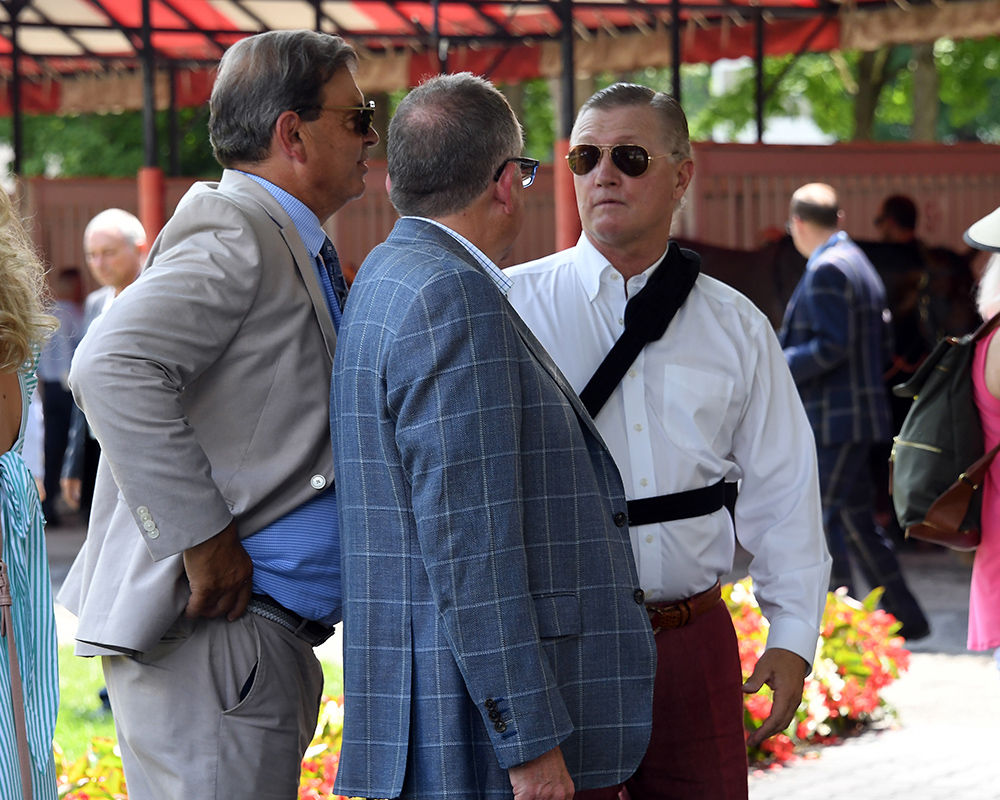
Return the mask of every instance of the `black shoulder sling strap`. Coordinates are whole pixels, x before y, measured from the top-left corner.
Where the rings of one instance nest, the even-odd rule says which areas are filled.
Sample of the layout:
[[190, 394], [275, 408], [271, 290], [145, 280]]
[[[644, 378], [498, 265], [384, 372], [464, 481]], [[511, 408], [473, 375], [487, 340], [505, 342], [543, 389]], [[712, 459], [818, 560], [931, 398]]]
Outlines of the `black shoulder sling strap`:
[[[674, 242], [670, 242], [667, 253], [654, 270], [646, 284], [626, 305], [623, 332], [579, 395], [591, 416], [596, 417], [646, 344], [660, 339], [691, 291], [700, 271], [700, 257], [693, 251], [683, 250]], [[678, 493], [628, 501], [629, 524], [633, 526], [695, 517], [713, 513], [735, 498], [735, 485], [720, 481], [714, 485]]]

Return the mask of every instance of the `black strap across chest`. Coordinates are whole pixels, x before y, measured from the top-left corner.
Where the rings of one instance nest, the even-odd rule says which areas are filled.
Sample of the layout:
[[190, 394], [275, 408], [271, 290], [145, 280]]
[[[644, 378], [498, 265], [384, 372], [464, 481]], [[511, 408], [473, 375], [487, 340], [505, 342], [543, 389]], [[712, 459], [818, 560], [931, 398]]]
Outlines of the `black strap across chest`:
[[[624, 330], [580, 394], [580, 398], [592, 417], [596, 417], [646, 344], [660, 339], [693, 288], [700, 270], [700, 257], [691, 250], [682, 250], [675, 242], [670, 242], [667, 252], [650, 276], [645, 286], [627, 302], [624, 317]], [[735, 485], [720, 481], [712, 486], [666, 495], [627, 501], [629, 524], [633, 526], [703, 516], [735, 502]]]

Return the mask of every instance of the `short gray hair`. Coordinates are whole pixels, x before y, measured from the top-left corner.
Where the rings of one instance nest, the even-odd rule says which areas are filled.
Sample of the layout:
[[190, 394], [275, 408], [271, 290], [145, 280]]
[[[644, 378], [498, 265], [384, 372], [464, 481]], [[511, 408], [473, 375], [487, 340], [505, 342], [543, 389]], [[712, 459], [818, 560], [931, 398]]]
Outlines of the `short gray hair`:
[[84, 242], [93, 231], [115, 231], [134, 247], [139, 247], [145, 245], [147, 241], [147, 235], [141, 222], [136, 216], [120, 208], [111, 208], [98, 213], [87, 225], [84, 232]]
[[[241, 163], [258, 163], [268, 157], [277, 119], [283, 112], [322, 105], [322, 89], [340, 69], [349, 68], [353, 73], [358, 66], [355, 50], [340, 37], [306, 30], [267, 32], [242, 39], [226, 51], [221, 61], [210, 99], [209, 131], [215, 157], [224, 168]], [[301, 112], [302, 119], [315, 120], [319, 112], [315, 109]]]
[[678, 102], [671, 96], [663, 92], [658, 92], [642, 85], [626, 83], [616, 83], [592, 95], [581, 107], [577, 116], [578, 121], [587, 110], [608, 110], [621, 107], [640, 106], [649, 106], [657, 113], [661, 121], [665, 144], [669, 152], [685, 159], [691, 158], [691, 148], [688, 124], [685, 113]]
[[431, 78], [410, 92], [399, 105], [389, 126], [387, 152], [388, 170], [391, 184], [390, 199], [399, 214], [438, 218], [463, 210], [485, 191], [497, 170], [505, 160], [519, 156], [523, 145], [521, 126], [504, 96], [488, 81], [465, 72]]

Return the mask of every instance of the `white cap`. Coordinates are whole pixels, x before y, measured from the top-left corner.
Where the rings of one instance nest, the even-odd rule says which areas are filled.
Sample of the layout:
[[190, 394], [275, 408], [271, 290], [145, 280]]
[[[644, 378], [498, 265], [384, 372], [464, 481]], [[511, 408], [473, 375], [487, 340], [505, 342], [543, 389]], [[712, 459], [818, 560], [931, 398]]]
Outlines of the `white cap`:
[[1000, 207], [988, 215], [974, 223], [963, 235], [963, 239], [967, 244], [976, 249], [1000, 252]]

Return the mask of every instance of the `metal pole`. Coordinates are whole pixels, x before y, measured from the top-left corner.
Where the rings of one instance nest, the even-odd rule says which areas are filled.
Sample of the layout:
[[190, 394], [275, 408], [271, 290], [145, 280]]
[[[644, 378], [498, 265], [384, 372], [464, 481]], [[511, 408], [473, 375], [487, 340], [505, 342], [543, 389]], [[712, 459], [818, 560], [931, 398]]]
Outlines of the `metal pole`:
[[144, 146], [144, 164], [148, 167], [154, 167], [158, 165], [158, 155], [155, 98], [155, 56], [152, 45], [151, 36], [151, 25], [150, 0], [142, 0], [142, 54], [143, 76], [143, 124]]
[[12, 169], [14, 176], [19, 176], [22, 172], [24, 143], [23, 138], [23, 116], [21, 86], [21, 51], [18, 39], [17, 11], [11, 15], [11, 46], [12, 74], [11, 97], [13, 153]]
[[561, 47], [562, 67], [560, 99], [559, 130], [560, 138], [569, 139], [575, 116], [575, 72], [573, 30], [573, 0], [560, 0], [559, 6], [561, 26], [560, 43]]
[[679, 105], [682, 101], [681, 84], [681, 77], [682, 49], [680, 23], [681, 7], [681, 0], [672, 0], [671, 40], [672, 54], [672, 95]]
[[169, 174], [175, 177], [181, 175], [180, 154], [180, 143], [177, 101], [177, 69], [175, 63], [171, 62], [168, 67], [169, 87], [168, 131], [169, 149]]
[[757, 142], [762, 144], [764, 128], [764, 107], [765, 99], [764, 76], [764, 29], [763, 8], [757, 7], [755, 17], [755, 44], [756, 110]]
[[569, 141], [575, 116], [575, 74], [573, 30], [573, 0], [560, 0], [559, 11], [561, 26], [561, 44], [562, 66], [557, 139], [554, 146], [554, 184], [553, 188], [556, 223], [556, 249], [561, 250], [573, 246], [581, 233], [581, 224], [577, 210], [573, 177], [565, 162], [569, 147]]

